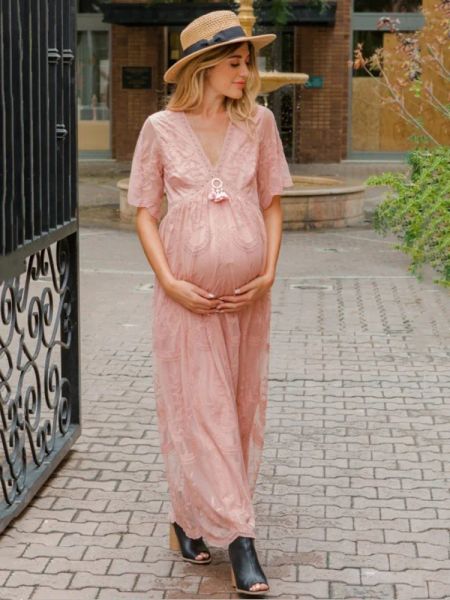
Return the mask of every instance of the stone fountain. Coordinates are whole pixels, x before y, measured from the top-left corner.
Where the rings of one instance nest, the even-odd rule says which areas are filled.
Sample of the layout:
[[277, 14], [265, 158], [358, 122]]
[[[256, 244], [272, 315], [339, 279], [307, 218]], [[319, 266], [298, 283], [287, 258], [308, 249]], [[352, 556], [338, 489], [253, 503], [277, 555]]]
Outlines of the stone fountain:
[[[286, 85], [296, 84], [299, 85], [305, 84], [309, 78], [308, 74], [298, 73], [291, 73], [275, 71], [259, 71], [261, 82], [261, 92], [264, 94], [274, 91]], [[253, 7], [253, 0], [241, 0], [239, 4], [238, 16], [242, 27], [248, 36], [253, 35], [253, 29], [256, 19]]]
[[[294, 186], [285, 190], [282, 195], [283, 217], [283, 229], [290, 230], [345, 227], [358, 224], [362, 222], [364, 214], [364, 200], [365, 186], [356, 184], [331, 177], [319, 177], [292, 175]], [[260, 70], [261, 86], [261, 91], [267, 103], [267, 94], [287, 85], [304, 85], [309, 79], [308, 74]], [[247, 35], [252, 35], [256, 19], [253, 7], [253, 0], [241, 0], [238, 12], [240, 22]], [[127, 203], [128, 179], [123, 179], [117, 183], [120, 193], [120, 215], [122, 220], [129, 221], [134, 218], [136, 209]], [[163, 214], [167, 209], [167, 199], [163, 201]]]

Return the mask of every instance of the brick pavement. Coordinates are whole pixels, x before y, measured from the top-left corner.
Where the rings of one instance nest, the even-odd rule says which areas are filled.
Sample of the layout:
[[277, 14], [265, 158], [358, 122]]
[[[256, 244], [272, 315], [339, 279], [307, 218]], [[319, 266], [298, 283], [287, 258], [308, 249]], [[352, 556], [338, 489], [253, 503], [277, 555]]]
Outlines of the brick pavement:
[[[449, 342], [450, 304], [448, 292], [431, 283], [429, 273], [421, 283], [407, 273], [408, 260], [367, 227], [322, 232], [285, 232], [273, 300], [270, 389], [264, 456], [255, 497], [258, 554], [272, 586], [272, 597], [306, 600], [339, 598], [422, 599], [450, 598], [449, 530], [450, 526], [450, 397]], [[213, 561], [207, 568], [186, 563], [168, 549], [168, 496], [160, 451], [151, 375], [150, 326], [151, 277], [134, 233], [99, 229], [82, 229], [82, 278], [83, 434], [66, 460], [25, 511], [0, 538], [0, 598], [10, 600], [137, 600], [155, 598], [232, 598], [226, 550], [212, 547]]]

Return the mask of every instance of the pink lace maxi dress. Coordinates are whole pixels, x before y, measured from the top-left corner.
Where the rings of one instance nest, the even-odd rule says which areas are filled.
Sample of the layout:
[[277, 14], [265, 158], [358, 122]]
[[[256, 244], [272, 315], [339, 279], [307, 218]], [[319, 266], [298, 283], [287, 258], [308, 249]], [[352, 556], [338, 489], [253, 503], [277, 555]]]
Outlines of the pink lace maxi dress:
[[[267, 400], [271, 292], [240, 312], [205, 315], [196, 314], [169, 298], [156, 280], [153, 303], [153, 336], [154, 382], [161, 447], [170, 494], [169, 520], [180, 524], [189, 537], [202, 537], [211, 544], [224, 548], [239, 535], [255, 537], [255, 516], [252, 500], [262, 454]], [[211, 164], [185, 113], [163, 110], [149, 116], [142, 127], [134, 153], [129, 186], [128, 203], [145, 207], [159, 220], [163, 193], [167, 195], [168, 211], [158, 228], [171, 270], [175, 277], [189, 281], [216, 295], [229, 294], [263, 272], [266, 258], [266, 233], [262, 211], [284, 187], [293, 185], [273, 113], [269, 108], [257, 105], [257, 138], [249, 139], [244, 127], [230, 122], [217, 165]], [[211, 197], [213, 177], [220, 178], [226, 196], [215, 200]]]

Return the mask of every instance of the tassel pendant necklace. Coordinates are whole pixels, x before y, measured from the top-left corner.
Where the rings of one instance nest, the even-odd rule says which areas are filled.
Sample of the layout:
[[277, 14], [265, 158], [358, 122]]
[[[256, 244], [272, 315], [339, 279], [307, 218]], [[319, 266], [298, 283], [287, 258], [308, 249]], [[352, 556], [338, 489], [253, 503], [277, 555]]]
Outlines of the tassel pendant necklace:
[[208, 195], [208, 199], [216, 202], [220, 202], [224, 200], [229, 198], [228, 194], [224, 191], [223, 186], [223, 181], [217, 177], [213, 177], [211, 181], [211, 190]]

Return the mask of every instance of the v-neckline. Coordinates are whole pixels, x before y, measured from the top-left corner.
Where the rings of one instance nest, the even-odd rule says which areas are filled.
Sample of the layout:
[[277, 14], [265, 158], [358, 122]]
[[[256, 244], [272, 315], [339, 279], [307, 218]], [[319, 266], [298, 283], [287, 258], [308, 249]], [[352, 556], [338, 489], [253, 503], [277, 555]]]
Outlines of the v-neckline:
[[187, 116], [185, 111], [181, 111], [188, 130], [194, 142], [197, 146], [203, 157], [210, 171], [216, 171], [221, 165], [231, 129], [233, 123], [230, 118], [225, 134], [217, 163], [214, 166], [211, 162], [205, 151], [203, 146], [198, 136], [195, 132]]

